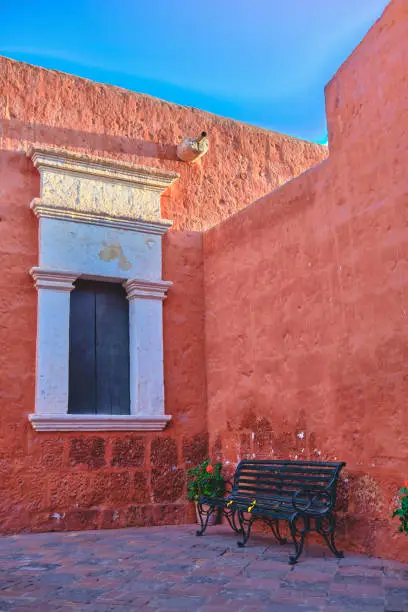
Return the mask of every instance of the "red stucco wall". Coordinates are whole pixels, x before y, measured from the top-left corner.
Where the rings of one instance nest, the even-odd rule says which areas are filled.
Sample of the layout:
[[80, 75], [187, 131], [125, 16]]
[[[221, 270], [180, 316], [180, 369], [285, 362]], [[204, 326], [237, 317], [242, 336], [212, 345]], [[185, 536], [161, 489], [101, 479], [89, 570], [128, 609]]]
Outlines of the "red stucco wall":
[[[207, 457], [208, 436], [204, 336], [204, 313], [202, 231], [326, 157], [327, 149], [188, 108], [180, 107], [149, 97], [4, 59], [0, 59], [0, 340], [0, 531], [90, 528], [186, 521], [190, 517], [185, 492], [185, 469]], [[162, 434], [38, 434], [29, 425], [28, 414], [34, 410], [36, 292], [27, 271], [37, 263], [37, 222], [28, 207], [32, 198], [39, 196], [39, 176], [24, 152], [33, 142], [174, 170], [182, 176], [162, 200], [162, 216], [175, 221], [164, 242], [163, 278], [174, 282], [164, 306], [165, 370], [166, 412], [173, 415], [173, 421]], [[209, 133], [211, 151], [193, 168], [176, 160], [175, 150], [180, 138], [199, 135], [203, 129]]]
[[329, 130], [330, 159], [204, 234], [206, 315], [206, 341], [209, 425], [213, 455], [235, 464], [241, 456], [339, 459], [347, 462], [339, 502], [341, 546], [408, 561], [407, 540], [397, 532], [398, 522], [390, 519], [397, 493], [408, 476], [408, 132], [408, 5], [404, 0], [395, 0], [327, 87], [326, 95]]

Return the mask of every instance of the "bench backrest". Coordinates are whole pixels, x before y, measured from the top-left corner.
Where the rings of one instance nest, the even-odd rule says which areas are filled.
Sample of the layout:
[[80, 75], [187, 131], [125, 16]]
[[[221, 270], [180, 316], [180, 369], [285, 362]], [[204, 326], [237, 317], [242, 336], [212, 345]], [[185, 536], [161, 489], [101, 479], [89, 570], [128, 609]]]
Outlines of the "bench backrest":
[[280, 460], [254, 460], [243, 460], [238, 465], [234, 477], [233, 494], [239, 497], [257, 499], [257, 504], [262, 504], [263, 499], [267, 504], [273, 496], [289, 502], [290, 504], [294, 493], [304, 488], [316, 493], [329, 489], [334, 504], [336, 492], [336, 485], [339, 474], [345, 462], [323, 462]]

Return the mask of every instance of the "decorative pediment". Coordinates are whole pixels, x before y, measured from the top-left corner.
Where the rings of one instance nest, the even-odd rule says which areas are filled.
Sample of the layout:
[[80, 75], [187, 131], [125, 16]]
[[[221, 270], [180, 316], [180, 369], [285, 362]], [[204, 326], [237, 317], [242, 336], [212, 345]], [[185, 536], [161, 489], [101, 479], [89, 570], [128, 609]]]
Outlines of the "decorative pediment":
[[125, 226], [137, 223], [139, 231], [143, 223], [159, 224], [159, 233], [164, 233], [171, 222], [161, 219], [160, 204], [160, 195], [179, 177], [178, 173], [163, 171], [158, 169], [139, 166], [113, 160], [60, 149], [31, 146], [27, 154], [31, 158], [41, 177], [41, 198], [33, 200], [32, 209], [39, 216], [62, 218], [91, 223], [100, 222], [114, 225], [118, 222]]

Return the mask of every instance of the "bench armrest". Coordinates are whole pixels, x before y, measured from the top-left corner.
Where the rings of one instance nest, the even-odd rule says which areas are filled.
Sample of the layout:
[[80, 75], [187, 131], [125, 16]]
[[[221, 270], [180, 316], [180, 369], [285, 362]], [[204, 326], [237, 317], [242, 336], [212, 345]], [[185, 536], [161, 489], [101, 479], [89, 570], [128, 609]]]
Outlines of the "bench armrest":
[[329, 488], [318, 491], [304, 488], [295, 492], [292, 497], [292, 504], [295, 510], [301, 514], [316, 517], [324, 515], [331, 511], [334, 505], [334, 498], [331, 489]]

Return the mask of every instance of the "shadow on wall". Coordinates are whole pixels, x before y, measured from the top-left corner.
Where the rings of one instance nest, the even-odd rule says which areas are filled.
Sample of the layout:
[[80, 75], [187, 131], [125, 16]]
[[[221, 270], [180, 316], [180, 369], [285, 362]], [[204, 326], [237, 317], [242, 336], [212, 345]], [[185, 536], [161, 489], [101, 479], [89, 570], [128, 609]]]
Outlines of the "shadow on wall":
[[[88, 153], [93, 150], [98, 151], [105, 151], [110, 154], [131, 155], [179, 162], [176, 152], [178, 144], [161, 143], [138, 139], [133, 139], [128, 136], [114, 136], [103, 133], [88, 132], [66, 128], [62, 128], [41, 124], [26, 124], [21, 121], [13, 119], [2, 119], [0, 123], [0, 137], [23, 140], [56, 147], [74, 149], [84, 149]], [[50, 134], [52, 134], [52, 144], [50, 140]]]

